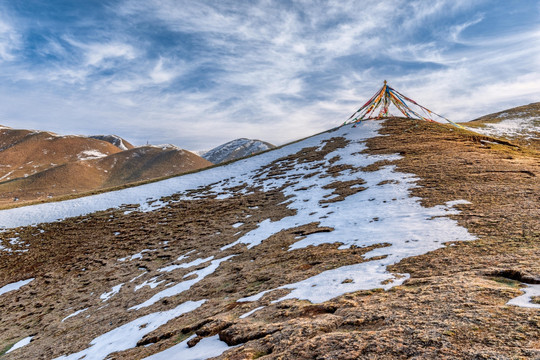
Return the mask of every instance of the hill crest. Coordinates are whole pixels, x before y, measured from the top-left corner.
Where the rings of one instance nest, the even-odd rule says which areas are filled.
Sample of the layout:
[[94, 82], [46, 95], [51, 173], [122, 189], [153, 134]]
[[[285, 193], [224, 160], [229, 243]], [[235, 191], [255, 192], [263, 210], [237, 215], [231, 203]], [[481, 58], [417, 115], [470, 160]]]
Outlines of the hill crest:
[[538, 102], [509, 109], [499, 112], [483, 116], [470, 122], [463, 124], [469, 127], [472, 127], [474, 131], [491, 136], [503, 137], [529, 145], [533, 145], [536, 149], [540, 149], [540, 102]]

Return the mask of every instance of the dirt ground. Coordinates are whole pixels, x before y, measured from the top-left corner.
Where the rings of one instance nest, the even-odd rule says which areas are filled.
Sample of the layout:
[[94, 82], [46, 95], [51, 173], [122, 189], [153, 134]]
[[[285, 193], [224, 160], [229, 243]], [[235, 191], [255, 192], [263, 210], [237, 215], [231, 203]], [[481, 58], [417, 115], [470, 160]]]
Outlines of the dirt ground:
[[[402, 154], [402, 159], [392, 162], [400, 171], [416, 174], [420, 179], [412, 195], [420, 197], [423, 205], [432, 206], [456, 199], [467, 199], [471, 204], [459, 205], [461, 213], [452, 217], [480, 239], [455, 243], [424, 255], [406, 259], [391, 268], [392, 272], [410, 274], [410, 279], [388, 291], [379, 289], [350, 293], [321, 304], [298, 300], [272, 301], [286, 294], [286, 289], [270, 293], [255, 302], [236, 302], [237, 299], [304, 279], [326, 270], [364, 261], [361, 255], [373, 248], [338, 249], [338, 243], [287, 251], [297, 236], [333, 229], [320, 227], [315, 223], [282, 231], [249, 250], [240, 245], [219, 252], [219, 257], [236, 254], [230, 261], [223, 262], [217, 271], [180, 295], [162, 300], [147, 309], [131, 312], [126, 309], [142, 302], [154, 292], [148, 286], [134, 292], [134, 276], [140, 276], [137, 282], [151, 279], [150, 273], [193, 249], [197, 257], [217, 256], [219, 247], [229, 244], [257, 226], [264, 219], [276, 220], [291, 214], [281, 189], [219, 200], [210, 195], [200, 200], [177, 201], [157, 211], [145, 213], [112, 210], [61, 222], [17, 229], [0, 234], [3, 239], [19, 236], [21, 244], [12, 248], [26, 251], [0, 255], [0, 285], [34, 277], [32, 284], [9, 296], [0, 296], [0, 354], [21, 338], [35, 334], [34, 340], [21, 351], [0, 355], [0, 359], [49, 359], [84, 349], [95, 337], [145, 314], [168, 309], [187, 300], [209, 299], [199, 309], [175, 319], [147, 335], [132, 349], [111, 355], [115, 359], [139, 359], [166, 349], [196, 333], [193, 342], [216, 334], [229, 345], [240, 345], [222, 354], [223, 359], [540, 359], [540, 310], [505, 305], [509, 300], [521, 294], [520, 281], [540, 284], [540, 156], [535, 149], [487, 142], [485, 138], [447, 126], [404, 119], [385, 120], [382, 136], [368, 140], [366, 153], [375, 154]], [[331, 151], [347, 145], [343, 138], [334, 138], [321, 149], [309, 148], [271, 165], [266, 176], [277, 177], [292, 166], [292, 160], [314, 164]], [[192, 269], [167, 272], [165, 283], [174, 283], [182, 279]], [[120, 292], [104, 303], [98, 296], [120, 283], [124, 284]], [[351, 184], [333, 183], [335, 193], [348, 197]], [[117, 261], [146, 249], [153, 249], [133, 260]], [[266, 306], [245, 319], [239, 316], [260, 306]], [[329, 176], [342, 169], [331, 166], [323, 169]], [[64, 319], [75, 311], [85, 309], [85, 315]], [[239, 229], [230, 226], [240, 221], [245, 224]], [[386, 163], [379, 163], [365, 170], [371, 170]]]

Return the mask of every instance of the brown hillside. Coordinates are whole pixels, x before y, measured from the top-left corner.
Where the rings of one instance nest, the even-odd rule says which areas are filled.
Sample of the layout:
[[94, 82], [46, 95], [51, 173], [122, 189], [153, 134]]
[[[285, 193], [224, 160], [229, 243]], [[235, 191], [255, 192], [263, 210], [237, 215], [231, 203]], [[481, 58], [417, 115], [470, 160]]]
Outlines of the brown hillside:
[[18, 202], [33, 201], [100, 189], [177, 174], [213, 165], [210, 162], [190, 152], [172, 148], [163, 149], [154, 147], [146, 146], [116, 153], [103, 158], [91, 160], [75, 161], [56, 166], [29, 176], [0, 183], [0, 204], [12, 204], [15, 197]]
[[53, 198], [58, 196], [88, 191], [100, 188], [107, 179], [107, 173], [97, 167], [90, 161], [77, 161], [56, 166], [26, 177], [19, 178], [12, 180], [0, 183], [0, 204], [12, 204], [16, 198], [18, 203], [23, 202]]
[[[411, 275], [403, 284], [386, 291], [379, 289], [352, 292], [319, 304], [293, 299], [272, 303], [290, 290], [279, 289], [250, 302], [237, 300], [337, 268], [370, 260], [361, 256], [376, 246], [339, 249], [340, 241], [288, 251], [288, 247], [307, 234], [324, 232], [332, 234], [333, 228], [321, 228], [317, 222], [280, 231], [253, 248], [241, 244], [221, 250], [268, 219], [275, 221], [291, 215], [284, 192], [291, 184], [266, 191], [255, 189], [248, 194], [219, 199], [205, 188], [192, 190], [199, 200], [175, 201], [153, 212], [127, 212], [123, 209], [114, 209], [49, 224], [14, 229], [0, 234], [4, 244], [17, 235], [21, 244], [8, 245], [17, 253], [0, 253], [0, 286], [24, 279], [35, 278], [29, 285], [0, 297], [0, 354], [25, 336], [35, 336], [28, 346], [5, 355], [3, 359], [49, 359], [86, 349], [95, 338], [143, 316], [169, 310], [187, 301], [206, 300], [200, 308], [171, 320], [140, 339], [127, 350], [108, 355], [115, 359], [139, 359], [165, 350], [193, 336], [190, 347], [202, 339], [216, 335], [230, 347], [218, 359], [468, 359], [540, 359], [540, 312], [536, 309], [506, 305], [509, 300], [520, 295], [520, 282], [540, 283], [540, 155], [533, 149], [508, 145], [449, 126], [405, 119], [385, 120], [380, 135], [367, 141], [365, 154], [401, 154], [399, 159], [383, 161], [360, 170], [373, 171], [383, 165], [394, 165], [396, 169], [419, 177], [413, 193], [426, 207], [458, 199], [468, 200], [452, 218], [479, 239], [453, 243], [423, 255], [407, 258], [390, 268], [391, 272]], [[359, 170], [349, 166], [320, 165], [325, 156], [348, 145], [343, 137], [333, 137], [320, 147], [307, 147], [269, 164], [256, 175], [277, 180], [299, 165], [313, 169], [329, 178], [338, 173]], [[158, 274], [159, 269], [191, 251], [190, 259], [235, 255], [189, 289], [138, 310], [127, 310], [167, 287], [193, 278], [192, 270], [205, 268], [205, 264]], [[364, 189], [359, 178], [355, 183], [332, 183], [339, 200]], [[158, 277], [165, 282], [156, 289], [147, 286], [135, 291], [135, 285]], [[118, 293], [105, 302], [99, 296], [122, 284]], [[241, 316], [260, 307], [264, 307], [248, 317]], [[66, 318], [78, 310], [85, 310], [81, 315]]]
[[483, 116], [479, 118], [463, 124], [464, 125], [482, 133], [499, 137], [504, 137], [525, 145], [534, 147], [540, 151], [540, 102], [538, 102], [509, 109], [499, 112]]
[[212, 163], [193, 153], [173, 147], [165, 147], [143, 146], [118, 153], [96, 161], [96, 166], [104, 169], [108, 169], [109, 175], [103, 186], [108, 187], [115, 186], [127, 183], [150, 179], [172, 175], [206, 167], [212, 165]]
[[27, 176], [49, 169], [53, 167], [82, 159], [113, 154], [122, 150], [108, 142], [80, 136], [60, 136], [50, 132], [8, 129], [0, 129], [0, 165], [0, 181], [4, 181]]
[[540, 102], [535, 102], [537, 103], [533, 103], [509, 109], [499, 112], [486, 115], [473, 120], [466, 125], [473, 123], [494, 123], [499, 122], [504, 119], [510, 117], [521, 117], [519, 118], [528, 117], [540, 117]]
[[[210, 162], [190, 152], [173, 147], [165, 147], [146, 146], [136, 148], [124, 139], [111, 136], [101, 136], [104, 140], [81, 136], [62, 136], [49, 132], [0, 128], [0, 207], [30, 201], [41, 200], [116, 186], [128, 183], [174, 175], [212, 165]], [[123, 151], [112, 143], [119, 139], [128, 150]]]

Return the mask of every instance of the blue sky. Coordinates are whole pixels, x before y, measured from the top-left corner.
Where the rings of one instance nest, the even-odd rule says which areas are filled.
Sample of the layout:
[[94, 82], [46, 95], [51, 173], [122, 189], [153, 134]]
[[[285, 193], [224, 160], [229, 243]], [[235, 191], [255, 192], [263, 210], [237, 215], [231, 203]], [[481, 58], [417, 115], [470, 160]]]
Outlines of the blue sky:
[[256, 138], [279, 144], [331, 128], [343, 122], [387, 80], [391, 86], [429, 108], [455, 121], [464, 121], [507, 108], [540, 101], [540, 3], [535, 0], [480, 0], [296, 1], [226, 1], [136, 0], [125, 1], [73, 0], [0, 0], [0, 124], [12, 127], [48, 130], [66, 134], [117, 134], [138, 145], [169, 143], [192, 150], [208, 149], [238, 137]]

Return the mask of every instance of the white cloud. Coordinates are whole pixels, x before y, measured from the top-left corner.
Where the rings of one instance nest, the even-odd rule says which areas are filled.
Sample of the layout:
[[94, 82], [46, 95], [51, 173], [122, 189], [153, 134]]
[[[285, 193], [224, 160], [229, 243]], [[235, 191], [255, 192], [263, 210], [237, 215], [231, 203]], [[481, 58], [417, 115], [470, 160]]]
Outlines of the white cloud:
[[434, 42], [427, 43], [392, 44], [385, 52], [389, 57], [397, 61], [420, 62], [429, 62], [441, 64], [445, 64], [447, 62], [444, 58], [443, 53], [445, 49]]
[[0, 60], [10, 61], [15, 59], [14, 51], [19, 48], [20, 44], [20, 36], [16, 30], [7, 22], [4, 19], [0, 18]]
[[126, 61], [133, 60], [136, 56], [137, 53], [133, 46], [123, 43], [118, 42], [98, 43], [83, 43], [70, 38], [66, 38], [66, 41], [72, 45], [84, 51], [85, 65], [97, 67], [107, 67], [112, 65], [107, 64], [107, 60], [119, 58]]
[[135, 58], [135, 51], [132, 46], [125, 44], [112, 43], [108, 44], [94, 44], [88, 45], [87, 50], [87, 64], [95, 66], [102, 64], [105, 60], [113, 58], [123, 58], [127, 60], [131, 60]]
[[180, 66], [171, 66], [171, 64], [165, 65], [166, 60], [162, 56], [157, 62], [153, 69], [150, 72], [149, 76], [155, 84], [165, 83], [169, 82], [181, 74]]
[[466, 29], [483, 21], [484, 19], [484, 15], [482, 14], [483, 15], [478, 15], [475, 19], [465, 22], [461, 24], [455, 25], [450, 28], [450, 33], [449, 37], [451, 41], [458, 43], [460, 43], [461, 42], [460, 37], [461, 33], [466, 30]]
[[77, 67], [59, 67], [48, 72], [44, 74], [47, 78], [48, 81], [55, 82], [64, 82], [70, 84], [83, 84], [90, 73], [89, 69], [85, 68]]

